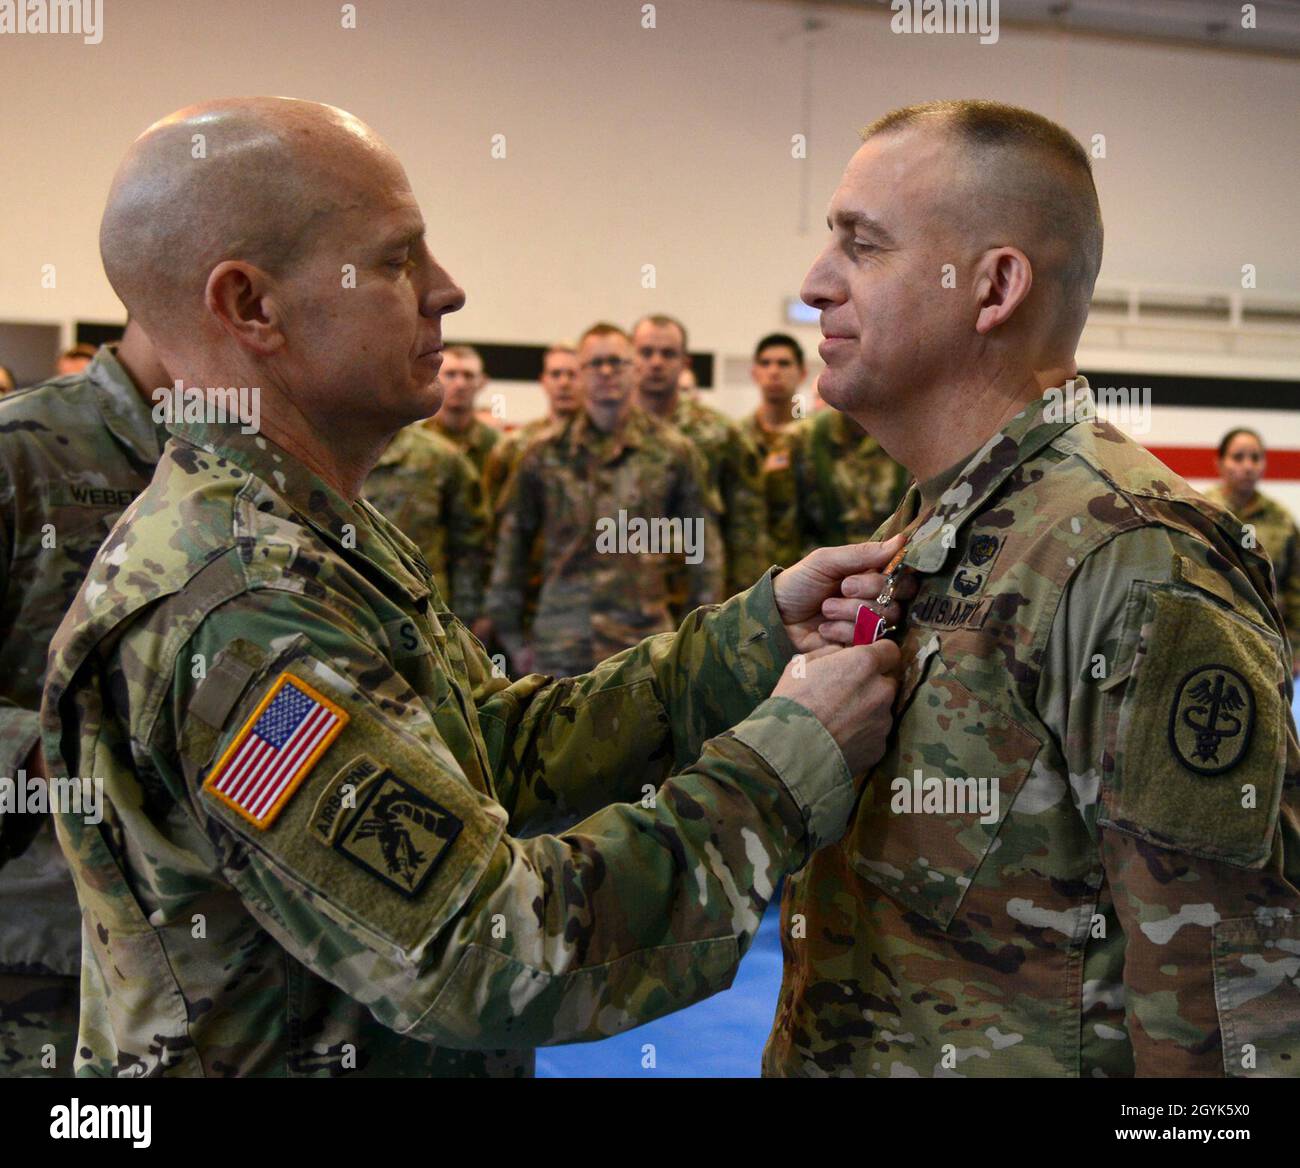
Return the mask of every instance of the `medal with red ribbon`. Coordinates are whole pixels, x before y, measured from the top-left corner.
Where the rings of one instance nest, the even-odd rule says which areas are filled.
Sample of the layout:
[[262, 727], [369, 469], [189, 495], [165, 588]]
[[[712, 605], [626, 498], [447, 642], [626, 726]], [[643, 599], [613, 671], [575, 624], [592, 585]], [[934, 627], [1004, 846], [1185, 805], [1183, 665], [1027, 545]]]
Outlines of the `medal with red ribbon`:
[[874, 643], [896, 630], [876, 609], [885, 609], [893, 600], [895, 586], [901, 575], [904, 558], [913, 534], [933, 511], [933, 507], [923, 515], [917, 516], [904, 530], [904, 543], [890, 560], [885, 569], [885, 584], [875, 601], [861, 603], [854, 618], [853, 645], [865, 645]]

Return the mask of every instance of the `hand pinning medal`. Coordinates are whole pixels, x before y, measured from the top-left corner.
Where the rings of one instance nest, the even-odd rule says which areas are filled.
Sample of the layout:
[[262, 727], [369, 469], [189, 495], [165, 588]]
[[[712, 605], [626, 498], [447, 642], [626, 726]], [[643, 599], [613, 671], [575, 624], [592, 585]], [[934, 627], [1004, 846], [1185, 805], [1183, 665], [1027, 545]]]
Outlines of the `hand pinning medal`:
[[913, 575], [903, 570], [902, 563], [907, 544], [906, 532], [886, 542], [892, 544], [899, 540], [893, 554], [883, 570], [864, 573], [846, 578], [842, 586], [843, 596], [830, 598], [823, 603], [822, 610], [825, 620], [821, 629], [823, 636], [842, 645], [870, 645], [895, 632], [902, 617], [901, 605], [914, 596], [917, 584]]
[[895, 586], [907, 547], [906, 541], [891, 559], [885, 570], [885, 584], [874, 602], [874, 608], [867, 602], [860, 603], [854, 622], [853, 645], [872, 644], [895, 630], [896, 626], [888, 623], [880, 613], [894, 601]]

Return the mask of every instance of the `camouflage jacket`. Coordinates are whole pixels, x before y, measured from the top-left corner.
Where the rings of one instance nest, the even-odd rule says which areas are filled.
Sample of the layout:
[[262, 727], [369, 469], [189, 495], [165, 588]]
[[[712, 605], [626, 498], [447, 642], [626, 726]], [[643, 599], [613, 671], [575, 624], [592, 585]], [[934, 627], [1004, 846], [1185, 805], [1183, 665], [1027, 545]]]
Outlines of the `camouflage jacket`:
[[435, 417], [426, 423], [431, 430], [453, 444], [459, 451], [470, 459], [479, 475], [483, 475], [490, 452], [503, 436], [501, 431], [476, 416], [465, 430], [458, 432], [450, 431]]
[[[901, 633], [904, 668], [895, 727], [842, 843], [820, 853], [789, 885], [783, 904], [785, 977], [764, 1064], [768, 1074], [894, 1076], [1294, 1075], [1300, 1067], [1300, 751], [1290, 713], [1291, 683], [1263, 556], [1241, 548], [1239, 525], [1110, 424], [1098, 422], [1086, 385], [1073, 421], [1047, 416], [1051, 396], [1032, 404], [984, 444], [956, 475], [909, 543], [904, 564], [921, 578]], [[880, 534], [899, 531], [919, 513], [915, 487]]]
[[802, 509], [794, 459], [794, 451], [804, 422], [793, 422], [774, 431], [761, 424], [757, 413], [749, 415], [741, 424], [742, 431], [758, 451], [766, 514], [767, 546], [774, 562], [789, 567], [806, 553], [808, 542], [804, 537], [801, 519]]
[[739, 424], [720, 412], [692, 399], [680, 397], [671, 422], [692, 441], [703, 456], [708, 470], [710, 485], [720, 501], [725, 560], [724, 593], [731, 595], [750, 587], [772, 563], [766, 544], [766, 512], [763, 483], [758, 452]]
[[535, 1045], [594, 1038], [633, 1026], [727, 986], [779, 878], [844, 827], [854, 788], [834, 740], [801, 705], [767, 695], [792, 651], [777, 611], [770, 577], [671, 635], [650, 639], [585, 677], [555, 683], [535, 674], [510, 685], [439, 596], [412, 543], [363, 500], [352, 504], [268, 440], [225, 427], [177, 422], [154, 479], [110, 535], [54, 640], [42, 714], [43, 743], [56, 773], [103, 778], [103, 823], [63, 814], [56, 820], [86, 914], [79, 1069], [81, 1075], [525, 1074]]
[[882, 450], [877, 441], [839, 411], [824, 408], [800, 425], [795, 461], [804, 551], [820, 546], [832, 546], [868, 540], [897, 507], [908, 481], [907, 473]]
[[488, 454], [483, 474], [483, 482], [489, 512], [494, 516], [509, 478], [522, 454], [532, 440], [545, 431], [562, 429], [564, 422], [545, 417], [531, 420], [513, 431], [505, 432]]
[[[1253, 544], [1266, 552], [1273, 566], [1278, 603], [1283, 615], [1293, 655], [1300, 654], [1300, 532], [1295, 519], [1285, 507], [1266, 495], [1256, 491], [1256, 496], [1246, 508], [1236, 515], [1241, 524], [1250, 526], [1249, 533], [1243, 529], [1239, 534], [1244, 542], [1249, 534]], [[1205, 493], [1206, 497], [1230, 510], [1222, 485], [1210, 487]]]
[[648, 635], [675, 627], [668, 605], [670, 572], [682, 553], [664, 537], [670, 524], [698, 540], [696, 563], [686, 563], [689, 608], [716, 601], [722, 592], [722, 555], [715, 496], [710, 491], [703, 459], [687, 439], [670, 426], [633, 407], [617, 432], [603, 435], [582, 412], [562, 430], [532, 442], [520, 460], [499, 511], [495, 559], [486, 608], [498, 635], [513, 654], [518, 646], [531, 547], [539, 534], [542, 540], [543, 580], [532, 632], [539, 670], [559, 675], [580, 672]]
[[[98, 549], [124, 507], [148, 485], [166, 435], [107, 345], [86, 369], [0, 398], [0, 647], [0, 776], [15, 776], [39, 738], [38, 714], [48, 646]], [[75, 891], [49, 821], [27, 822], [29, 816], [3, 817], [0, 812], [0, 971], [37, 970], [64, 975], [76, 974], [80, 965], [80, 918]]]
[[419, 548], [441, 594], [464, 621], [471, 624], [481, 613], [487, 571], [488, 523], [481, 480], [470, 460], [437, 434], [418, 424], [404, 428], [393, 440], [365, 481], [364, 496]]

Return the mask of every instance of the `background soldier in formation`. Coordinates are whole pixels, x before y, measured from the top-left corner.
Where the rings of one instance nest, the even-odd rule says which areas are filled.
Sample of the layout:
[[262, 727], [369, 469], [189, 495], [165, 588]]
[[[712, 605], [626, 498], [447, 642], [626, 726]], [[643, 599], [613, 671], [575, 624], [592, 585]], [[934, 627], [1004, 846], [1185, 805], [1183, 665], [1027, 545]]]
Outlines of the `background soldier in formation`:
[[806, 541], [793, 453], [797, 437], [799, 420], [804, 417], [803, 402], [795, 399], [806, 374], [803, 351], [796, 340], [785, 334], [770, 334], [759, 341], [754, 352], [751, 376], [759, 392], [758, 408], [743, 420], [740, 428], [759, 454], [767, 520], [768, 545], [774, 562], [783, 565], [797, 561], [803, 553]]
[[[634, 327], [633, 337], [637, 405], [646, 413], [668, 423], [691, 441], [705, 460], [710, 487], [720, 503], [724, 551], [724, 586], [727, 596], [747, 588], [772, 563], [766, 543], [766, 525], [758, 454], [735, 421], [679, 390], [681, 376], [689, 367], [686, 329], [679, 321], [664, 314], [642, 318]], [[689, 594], [684, 568], [676, 569], [671, 587], [676, 614], [684, 615]]]
[[578, 413], [582, 404], [582, 390], [576, 350], [569, 344], [553, 344], [543, 354], [539, 382], [547, 401], [547, 412], [545, 416], [530, 421], [503, 436], [491, 449], [485, 466], [484, 481], [489, 507], [495, 512], [504, 487], [520, 456], [531, 440], [547, 428], [558, 430]]
[[[5, 667], [0, 673], [0, 776], [46, 776], [39, 744], [38, 713], [49, 645], [98, 549], [119, 515], [149, 482], [168, 434], [153, 418], [152, 390], [172, 383], [138, 324], [130, 321], [119, 345], [102, 347], [84, 369], [10, 395], [0, 402], [0, 645]], [[55, 839], [52, 818], [38, 812], [0, 814], [0, 1075], [72, 1075], [76, 1043], [82, 923], [72, 878]]]
[[898, 505], [907, 482], [906, 473], [856, 421], [834, 409], [808, 410], [813, 396], [799, 392], [807, 374], [803, 350], [794, 337], [778, 333], [763, 337], [756, 346], [751, 374], [761, 396], [758, 408], [742, 425], [760, 451], [768, 517], [769, 544], [778, 563], [792, 563], [813, 548], [868, 540]]
[[1218, 467], [1223, 482], [1205, 491], [1206, 496], [1231, 511], [1243, 526], [1242, 541], [1266, 551], [1273, 567], [1277, 598], [1284, 620], [1293, 657], [1293, 675], [1300, 675], [1300, 566], [1300, 529], [1291, 514], [1273, 499], [1258, 490], [1258, 483], [1266, 470], [1266, 457], [1262, 439], [1251, 429], [1235, 428], [1225, 435], [1218, 448]]
[[[671, 520], [690, 541], [685, 566], [689, 609], [722, 597], [722, 550], [717, 521], [718, 508], [701, 455], [675, 429], [633, 406], [632, 345], [627, 333], [613, 325], [598, 324], [585, 333], [577, 351], [584, 381], [582, 410], [564, 429], [535, 438], [518, 462], [498, 511], [498, 529], [488, 611], [494, 630], [519, 666], [563, 677], [587, 671], [598, 661], [652, 633], [676, 627], [669, 610], [669, 572], [684, 548], [621, 545], [628, 524]], [[524, 646], [522, 624], [531, 550], [539, 536], [542, 542], [542, 583], [530, 646]], [[595, 536], [605, 524], [618, 546], [607, 546]]]
[[444, 352], [440, 379], [443, 385], [444, 401], [438, 413], [425, 424], [446, 439], [471, 460], [480, 476], [484, 473], [490, 452], [501, 438], [501, 431], [476, 413], [475, 404], [477, 396], [487, 383], [483, 362], [478, 351], [469, 346], [450, 346]]
[[794, 455], [803, 549], [869, 540], [896, 508], [908, 483], [908, 473], [881, 448], [878, 441], [852, 418], [836, 409], [819, 410], [799, 426]]
[[364, 496], [419, 547], [443, 599], [468, 624], [473, 625], [482, 614], [489, 548], [489, 523], [481, 479], [470, 459], [436, 432], [417, 423], [400, 430], [366, 478]]

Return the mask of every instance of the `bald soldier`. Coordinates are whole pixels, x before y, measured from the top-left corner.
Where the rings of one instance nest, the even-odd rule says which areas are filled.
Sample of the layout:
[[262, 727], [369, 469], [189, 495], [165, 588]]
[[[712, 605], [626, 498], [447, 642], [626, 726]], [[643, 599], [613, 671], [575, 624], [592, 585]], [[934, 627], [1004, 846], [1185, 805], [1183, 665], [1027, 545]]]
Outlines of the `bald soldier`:
[[[72, 878], [56, 841], [47, 797], [19, 803], [19, 791], [47, 773], [39, 747], [38, 715], [49, 644], [97, 550], [121, 512], [146, 487], [168, 435], [153, 415], [152, 392], [171, 381], [137, 322], [130, 321], [120, 343], [101, 347], [83, 371], [59, 377], [10, 396], [0, 406], [0, 660], [0, 771], [7, 796], [0, 796], [0, 1076], [72, 1075], [76, 1045], [81, 919]], [[94, 817], [94, 805], [83, 805], [83, 814]]]
[[[824, 399], [866, 427], [918, 480], [883, 530], [908, 538], [899, 573], [919, 586], [899, 632], [904, 666], [895, 727], [843, 838], [790, 880], [784, 900], [786, 973], [764, 1062], [767, 1074], [802, 1076], [1294, 1076], [1300, 1068], [1300, 787], [1300, 748], [1289, 712], [1292, 683], [1264, 556], [1241, 546], [1240, 525], [1111, 425], [1101, 422], [1074, 360], [1103, 248], [1101, 219], [1086, 152], [1065, 130], [1037, 114], [991, 102], [944, 102], [896, 110], [870, 125], [829, 204], [830, 239], [807, 275], [801, 296], [821, 313]], [[849, 583], [827, 614], [846, 617], [874, 593]], [[956, 287], [940, 286], [944, 264], [955, 270]]]
[[[428, 251], [421, 214], [399, 162], [367, 126], [337, 108], [260, 97], [191, 106], [154, 125], [132, 146], [114, 181], [100, 231], [106, 274], [184, 388], [258, 386], [261, 428], [251, 434], [212, 415], [176, 422], [154, 479], [115, 526], [54, 640], [41, 721], [51, 773], [103, 779], [103, 821], [57, 820], [85, 913], [80, 1075], [523, 1074], [531, 1068], [530, 1047], [613, 1034], [727, 986], [779, 879], [843, 829], [859, 775], [880, 753], [894, 690], [895, 648], [836, 649], [819, 609], [851, 574], [878, 591], [891, 545], [827, 550], [574, 679], [505, 681], [444, 602], [412, 543], [358, 495], [368, 470], [400, 428], [438, 409], [442, 316], [463, 306], [465, 296]], [[192, 159], [193, 134], [205, 134], [206, 159]], [[342, 264], [355, 264], [355, 287], [339, 283]]]

